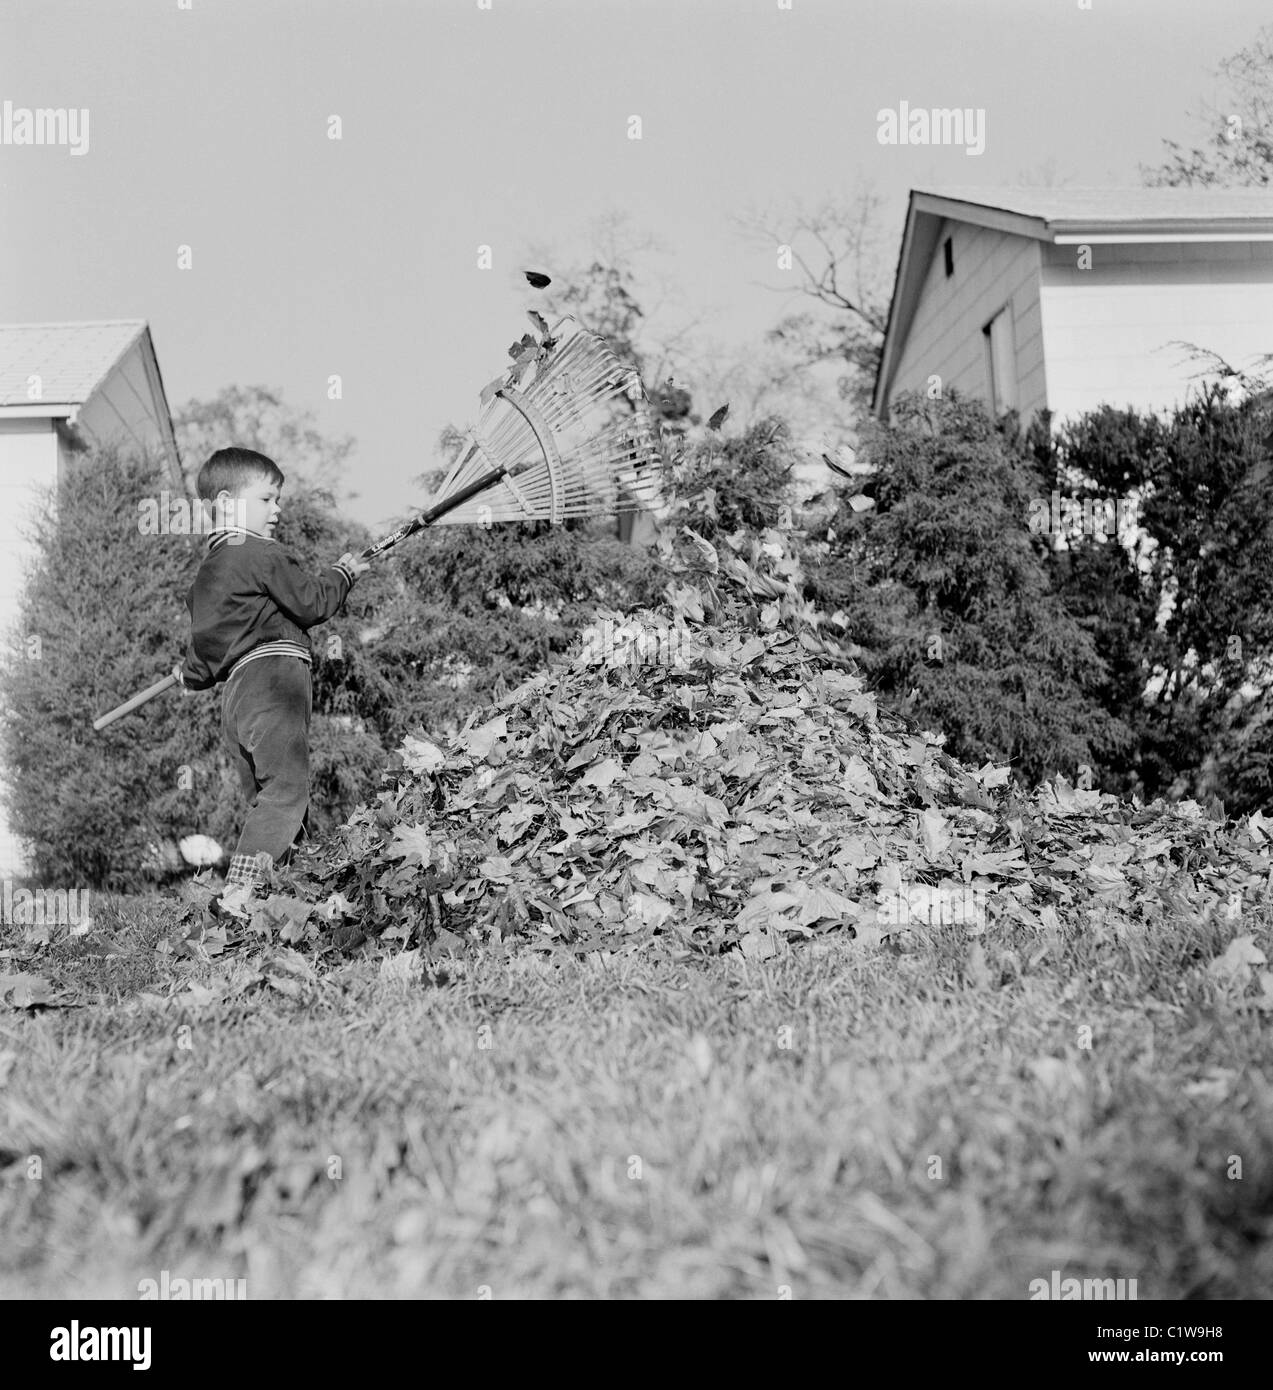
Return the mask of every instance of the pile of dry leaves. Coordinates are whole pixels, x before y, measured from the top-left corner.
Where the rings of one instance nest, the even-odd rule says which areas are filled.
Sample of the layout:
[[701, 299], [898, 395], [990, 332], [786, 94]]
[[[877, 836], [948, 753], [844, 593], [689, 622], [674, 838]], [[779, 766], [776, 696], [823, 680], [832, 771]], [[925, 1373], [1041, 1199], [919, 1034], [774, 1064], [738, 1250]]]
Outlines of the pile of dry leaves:
[[[528, 681], [444, 743], [408, 737], [376, 805], [361, 808], [302, 873], [322, 913], [392, 941], [430, 943], [440, 930], [486, 944], [515, 940], [579, 954], [632, 952], [657, 943], [709, 955], [735, 948], [762, 959], [794, 940], [843, 931], [868, 946], [901, 929], [955, 928], [977, 935], [1007, 918], [1042, 931], [1097, 914], [1147, 921], [1177, 911], [1247, 916], [1270, 897], [1269, 829], [1259, 815], [1224, 827], [1191, 802], [1137, 808], [1059, 778], [1028, 795], [1015, 787], [1007, 767], [964, 768], [941, 750], [942, 739], [883, 711], [801, 595], [800, 568], [777, 531], [711, 545], [689, 532], [687, 545], [662, 544], [671, 578], [662, 607], [630, 616], [601, 614], [570, 662]], [[1236, 950], [1244, 968], [1263, 963], [1249, 942]]]
[[[520, 686], [444, 743], [408, 736], [378, 798], [274, 881], [247, 934], [259, 975], [288, 992], [304, 983], [310, 950], [363, 943], [397, 956], [520, 945], [603, 958], [653, 947], [703, 956], [734, 949], [761, 960], [802, 939], [838, 932], [868, 948], [905, 931], [957, 930], [973, 936], [1016, 922], [1040, 934], [1101, 920], [1145, 925], [1210, 912], [1233, 918], [1234, 942], [1213, 968], [1273, 1007], [1273, 979], [1246, 926], [1271, 898], [1270, 824], [1258, 814], [1226, 826], [1190, 802], [1138, 807], [1058, 779], [1026, 794], [1003, 766], [964, 767], [942, 752], [942, 739], [882, 710], [802, 593], [800, 566], [779, 532], [725, 538], [718, 549], [691, 532], [661, 544], [670, 579], [662, 606], [633, 615], [602, 614], [568, 661]], [[173, 941], [171, 949], [205, 960], [231, 944], [208, 922]]]

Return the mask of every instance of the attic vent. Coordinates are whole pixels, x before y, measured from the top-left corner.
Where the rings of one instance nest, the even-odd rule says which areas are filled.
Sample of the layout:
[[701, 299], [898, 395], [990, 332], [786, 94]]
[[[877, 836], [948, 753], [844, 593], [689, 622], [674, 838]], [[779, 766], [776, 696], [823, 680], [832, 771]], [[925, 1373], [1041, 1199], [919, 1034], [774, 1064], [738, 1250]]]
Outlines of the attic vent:
[[953, 255], [953, 245], [952, 238], [948, 237], [943, 242], [945, 273], [948, 278], [952, 276], [954, 268]]

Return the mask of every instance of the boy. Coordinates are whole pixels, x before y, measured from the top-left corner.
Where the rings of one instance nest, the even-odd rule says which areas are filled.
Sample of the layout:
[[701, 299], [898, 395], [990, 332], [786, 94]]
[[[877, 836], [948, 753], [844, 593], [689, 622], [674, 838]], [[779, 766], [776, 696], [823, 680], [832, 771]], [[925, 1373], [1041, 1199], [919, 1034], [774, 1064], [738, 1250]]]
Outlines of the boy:
[[315, 578], [273, 538], [284, 475], [272, 459], [249, 449], [227, 448], [215, 452], [202, 466], [197, 479], [198, 497], [215, 509], [216, 525], [186, 602], [191, 616], [191, 638], [185, 660], [173, 670], [184, 689], [203, 690], [223, 682], [222, 738], [250, 804], [221, 897], [212, 904], [213, 914], [248, 921], [252, 894], [271, 863], [284, 861], [306, 828], [309, 789], [308, 738], [312, 706], [310, 677], [311, 645], [306, 631], [339, 612], [357, 576], [371, 567], [349, 551]]

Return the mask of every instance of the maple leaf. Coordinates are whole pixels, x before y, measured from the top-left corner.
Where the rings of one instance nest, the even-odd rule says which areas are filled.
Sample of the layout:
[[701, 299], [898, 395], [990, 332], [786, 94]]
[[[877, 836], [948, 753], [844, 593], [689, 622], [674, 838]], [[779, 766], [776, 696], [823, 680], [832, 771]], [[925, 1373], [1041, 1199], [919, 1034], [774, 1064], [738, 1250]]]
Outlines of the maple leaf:
[[468, 752], [471, 757], [478, 761], [486, 759], [491, 752], [497, 740], [507, 735], [507, 719], [502, 714], [480, 726], [461, 733], [455, 736], [453, 743]]
[[385, 852], [386, 857], [392, 859], [403, 858], [407, 863], [414, 856], [422, 866], [427, 866], [432, 862], [433, 852], [432, 838], [428, 827], [424, 825], [410, 825], [400, 824], [395, 827], [391, 843]]
[[810, 925], [821, 920], [843, 921], [858, 914], [858, 906], [854, 901], [824, 886], [816, 884], [801, 885], [797, 894], [799, 908], [797, 919], [803, 925]]
[[272, 930], [277, 930], [281, 941], [288, 942], [302, 939], [306, 922], [313, 906], [298, 897], [277, 894], [271, 896], [261, 903], [254, 914], [254, 925], [259, 914]]
[[407, 735], [398, 751], [402, 757], [405, 768], [414, 773], [432, 772], [445, 763], [445, 753], [432, 742]]
[[478, 867], [478, 872], [485, 878], [495, 881], [506, 881], [512, 874], [512, 865], [510, 860], [502, 856], [488, 856]]
[[580, 786], [594, 786], [602, 790], [608, 789], [612, 783], [625, 773], [622, 764], [614, 758], [607, 758], [589, 769], [580, 780]]

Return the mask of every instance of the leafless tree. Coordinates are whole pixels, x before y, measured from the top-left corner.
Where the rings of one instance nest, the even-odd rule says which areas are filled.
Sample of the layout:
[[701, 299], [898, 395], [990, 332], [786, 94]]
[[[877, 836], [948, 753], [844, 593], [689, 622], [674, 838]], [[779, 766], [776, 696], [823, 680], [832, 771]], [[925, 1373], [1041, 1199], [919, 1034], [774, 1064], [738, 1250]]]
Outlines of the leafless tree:
[[754, 243], [772, 245], [781, 274], [789, 264], [798, 282], [765, 287], [786, 296], [798, 295], [817, 306], [787, 313], [770, 332], [769, 339], [792, 348], [797, 359], [807, 364], [842, 361], [847, 369], [840, 381], [840, 392], [860, 418], [867, 412], [887, 323], [891, 282], [891, 260], [897, 243], [884, 232], [883, 199], [868, 185], [854, 194], [832, 197], [811, 208], [797, 206], [785, 215], [766, 210], [749, 210], [734, 220], [741, 233]]
[[1260, 29], [1251, 43], [1220, 63], [1219, 76], [1228, 86], [1219, 108], [1206, 102], [1202, 115], [1196, 118], [1207, 133], [1206, 146], [1185, 151], [1177, 142], [1164, 141], [1171, 155], [1166, 164], [1152, 168], [1141, 165], [1141, 175], [1149, 186], [1225, 187], [1243, 186], [1264, 187], [1273, 185], [1273, 24]]

